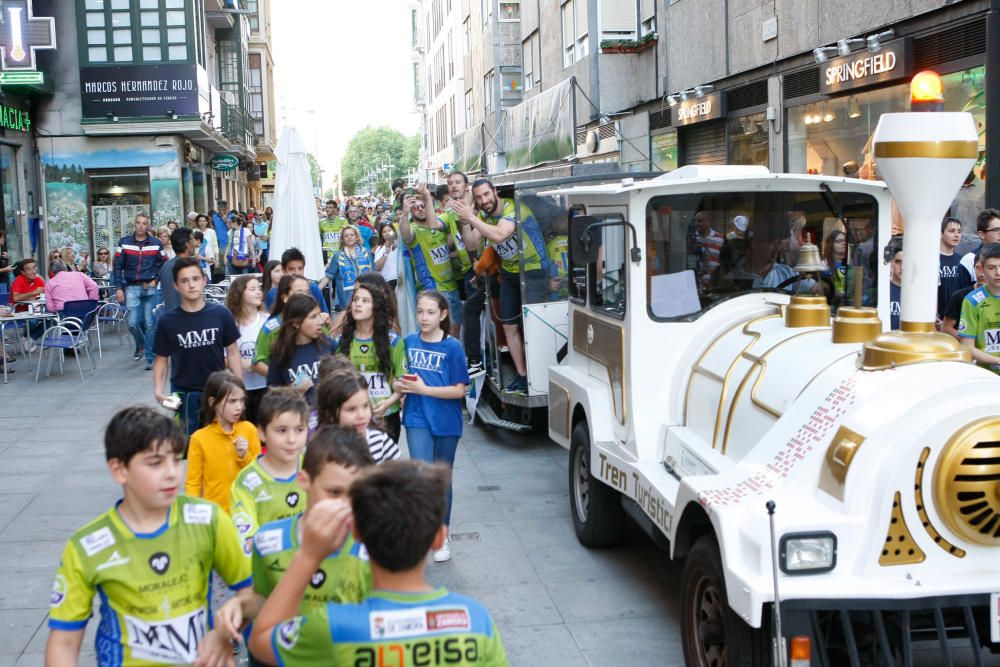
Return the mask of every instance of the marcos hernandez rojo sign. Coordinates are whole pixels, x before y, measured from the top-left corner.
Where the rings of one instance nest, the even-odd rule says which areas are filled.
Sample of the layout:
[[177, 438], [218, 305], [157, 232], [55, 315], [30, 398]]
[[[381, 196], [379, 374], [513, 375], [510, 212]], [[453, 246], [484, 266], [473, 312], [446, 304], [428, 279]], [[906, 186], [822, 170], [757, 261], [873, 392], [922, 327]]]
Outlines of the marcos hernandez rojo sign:
[[879, 52], [863, 51], [829, 61], [821, 72], [821, 92], [826, 95], [910, 77], [912, 67], [910, 43], [909, 39], [901, 39], [885, 44]]
[[170, 64], [166, 65], [148, 65], [85, 67], [80, 69], [80, 79], [83, 116], [87, 118], [100, 118], [111, 114], [121, 117], [165, 117], [174, 114], [181, 116], [199, 114], [197, 67], [192, 64]]

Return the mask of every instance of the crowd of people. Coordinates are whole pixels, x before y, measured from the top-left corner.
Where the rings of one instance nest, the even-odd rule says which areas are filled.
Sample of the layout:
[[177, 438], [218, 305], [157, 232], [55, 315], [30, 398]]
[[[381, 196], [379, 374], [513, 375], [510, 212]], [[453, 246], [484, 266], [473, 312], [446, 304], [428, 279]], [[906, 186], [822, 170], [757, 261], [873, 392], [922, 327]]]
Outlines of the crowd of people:
[[[470, 379], [469, 349], [480, 359], [478, 326], [474, 343], [461, 337], [469, 313], [481, 314], [483, 305], [464, 308], [462, 297], [477, 293], [471, 274], [475, 255], [514, 236], [516, 224], [485, 178], [469, 187], [465, 174], [454, 174], [441, 192], [394, 183], [394, 203], [349, 200], [346, 219], [332, 200], [316, 228], [324, 249], [325, 279], [316, 284], [304, 277], [306, 257], [292, 247], [273, 259], [266, 256], [271, 220], [265, 226], [228, 212], [223, 201], [213, 216], [196, 214], [161, 236], [143, 215], [136, 216], [133, 233], [120, 241], [107, 275], [126, 311], [136, 359], [152, 370], [154, 399], [173, 413], [173, 419], [152, 408], [128, 407], [112, 417], [105, 434], [106, 455], [113, 479], [124, 488], [124, 498], [113, 508], [81, 529], [68, 541], [53, 590], [46, 664], [75, 664], [95, 594], [103, 600], [97, 645], [125, 665], [146, 661], [230, 665], [238, 641], [247, 643], [253, 664], [357, 664], [384, 650], [403, 651], [414, 664], [504, 665], [504, 650], [489, 613], [475, 601], [426, 584], [424, 563], [450, 561], [451, 470], [463, 429], [462, 405]], [[403, 328], [397, 298], [401, 271], [416, 277], [411, 329]], [[70, 270], [61, 256], [49, 266], [56, 272], [43, 291], [67, 272], [79, 275], [88, 298], [96, 285], [78, 263]], [[224, 304], [206, 297], [206, 287], [221, 265], [228, 278]], [[410, 460], [404, 462], [399, 444], [404, 431]], [[198, 642], [165, 641], [181, 632]], [[506, 232], [498, 242], [494, 225]], [[423, 625], [406, 620], [418, 614]]]

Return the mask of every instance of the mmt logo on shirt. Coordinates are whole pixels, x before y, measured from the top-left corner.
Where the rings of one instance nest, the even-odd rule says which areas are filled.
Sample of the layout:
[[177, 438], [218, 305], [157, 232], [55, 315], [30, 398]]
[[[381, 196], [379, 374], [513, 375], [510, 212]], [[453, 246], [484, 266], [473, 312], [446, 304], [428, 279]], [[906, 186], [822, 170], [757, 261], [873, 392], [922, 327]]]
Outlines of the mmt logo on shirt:
[[219, 331], [219, 327], [214, 327], [200, 330], [193, 330], [177, 334], [178, 344], [185, 349], [190, 349], [210, 346], [215, 344], [218, 337]]
[[421, 370], [435, 372], [442, 372], [445, 358], [445, 354], [443, 353], [419, 349], [407, 350], [408, 362], [411, 370]]

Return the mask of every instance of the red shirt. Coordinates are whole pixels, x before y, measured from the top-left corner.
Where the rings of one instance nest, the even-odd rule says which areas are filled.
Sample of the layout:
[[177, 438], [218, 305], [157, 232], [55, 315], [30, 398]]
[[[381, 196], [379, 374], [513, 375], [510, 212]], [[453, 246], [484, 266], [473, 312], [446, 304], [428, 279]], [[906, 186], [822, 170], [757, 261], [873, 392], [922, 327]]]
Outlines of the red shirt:
[[[20, 274], [12, 283], [11, 290], [12, 295], [22, 293], [29, 293], [39, 288], [44, 288], [46, 282], [38, 275], [33, 281], [29, 281], [24, 274]], [[28, 308], [25, 305], [22, 310]]]

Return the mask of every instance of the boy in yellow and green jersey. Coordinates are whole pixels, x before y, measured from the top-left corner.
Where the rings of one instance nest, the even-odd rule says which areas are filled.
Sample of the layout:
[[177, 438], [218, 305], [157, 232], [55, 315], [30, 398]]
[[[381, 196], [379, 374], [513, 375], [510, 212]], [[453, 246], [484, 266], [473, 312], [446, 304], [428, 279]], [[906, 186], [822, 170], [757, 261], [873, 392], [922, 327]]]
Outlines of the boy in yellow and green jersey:
[[[253, 581], [253, 595], [230, 601], [221, 608], [217, 617], [219, 631], [229, 638], [237, 641], [245, 624], [257, 617], [267, 598], [272, 594], [300, 548], [303, 522], [312, 510], [308, 509], [303, 513], [266, 524], [255, 534], [252, 559]], [[374, 464], [365, 438], [355, 430], [338, 426], [326, 425], [320, 427], [310, 440], [299, 474], [299, 482], [312, 508], [325, 499], [346, 499], [350, 484], [364, 469]], [[330, 603], [345, 604], [360, 602], [371, 593], [371, 572], [366, 550], [360, 542], [349, 537], [337, 548], [326, 553], [311, 575], [308, 588], [300, 598], [299, 613], [309, 613]], [[263, 655], [256, 658], [267, 660]]]
[[957, 328], [959, 339], [970, 352], [973, 360], [978, 364], [1000, 374], [1000, 244], [985, 244], [979, 252], [979, 258], [976, 268], [982, 271], [985, 281], [981, 287], [974, 289], [967, 295], [962, 303], [960, 320]]
[[276, 387], [269, 390], [262, 399], [259, 407], [258, 430], [261, 441], [267, 448], [266, 452], [240, 471], [232, 486], [230, 503], [232, 519], [243, 542], [247, 557], [252, 553], [253, 537], [263, 524], [298, 515], [306, 508], [306, 497], [298, 482], [301, 458], [308, 436], [308, 423], [310, 408], [301, 393], [291, 387]]
[[349, 224], [347, 219], [340, 215], [339, 206], [337, 202], [331, 199], [326, 202], [326, 216], [318, 222], [324, 260], [325, 265], [329, 260], [340, 248], [340, 235], [343, 228]]
[[250, 567], [230, 518], [214, 503], [177, 494], [183, 477], [182, 453], [187, 441], [177, 422], [147, 407], [129, 407], [115, 414], [105, 432], [105, 452], [112, 478], [123, 487], [123, 498], [111, 509], [76, 532], [66, 545], [51, 594], [48, 638], [45, 661], [47, 665], [77, 665], [85, 628], [92, 613], [94, 597], [99, 597], [101, 619], [95, 636], [98, 667], [143, 667], [167, 664], [191, 664], [205, 647], [210, 622], [209, 579], [213, 570], [243, 598], [250, 594]]
[[[474, 599], [431, 586], [424, 579], [427, 552], [444, 544], [447, 532], [443, 523], [449, 474], [445, 466], [410, 460], [389, 462], [368, 469], [350, 486], [350, 503], [327, 499], [312, 507], [302, 526], [302, 545], [258, 616], [250, 641], [250, 649], [259, 660], [278, 665], [438, 665], [503, 667], [509, 664], [496, 625], [488, 611]], [[299, 606], [325, 554], [344, 548], [353, 523], [354, 538], [364, 541], [370, 556], [373, 590], [362, 602], [349, 604], [328, 604], [302, 613]]]

